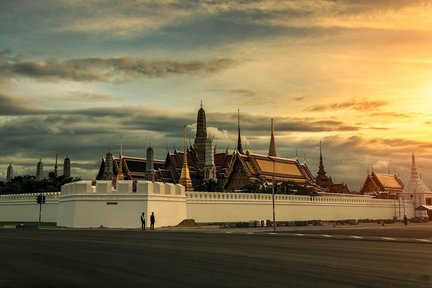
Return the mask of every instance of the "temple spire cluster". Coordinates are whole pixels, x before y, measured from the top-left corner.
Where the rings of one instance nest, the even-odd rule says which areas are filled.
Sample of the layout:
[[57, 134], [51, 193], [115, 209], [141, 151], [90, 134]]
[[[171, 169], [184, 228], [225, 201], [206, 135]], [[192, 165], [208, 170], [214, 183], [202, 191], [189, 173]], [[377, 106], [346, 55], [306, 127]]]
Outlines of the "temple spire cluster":
[[[295, 159], [289, 159], [278, 156], [275, 138], [275, 126], [274, 119], [271, 120], [268, 156], [252, 153], [248, 148], [244, 149], [241, 136], [240, 109], [237, 110], [237, 141], [233, 153], [229, 153], [228, 148], [224, 151], [218, 153], [212, 139], [207, 131], [206, 114], [201, 101], [198, 111], [196, 121], [196, 134], [193, 144], [187, 145], [187, 131], [185, 125], [183, 149], [174, 148], [172, 152], [168, 150], [165, 160], [155, 160], [153, 147], [149, 145], [146, 158], [136, 157], [123, 157], [121, 147], [118, 159], [112, 161], [110, 153], [102, 161], [97, 179], [119, 179], [136, 180], [145, 179], [168, 183], [179, 183], [185, 186], [186, 190], [190, 191], [195, 187], [208, 187], [203, 189], [215, 189], [242, 190], [252, 182], [256, 182], [263, 187], [273, 180], [274, 172], [271, 168], [275, 163], [278, 168], [277, 181], [298, 183], [315, 191], [324, 191], [337, 186], [338, 191], [330, 191], [342, 193], [349, 189], [343, 184], [331, 184], [331, 178], [327, 177], [324, 169], [322, 151], [320, 151], [320, 167], [319, 175], [326, 177], [328, 184], [323, 187], [317, 184], [317, 178], [313, 176], [307, 164], [299, 162], [297, 150]], [[210, 185], [211, 180], [218, 181]]]

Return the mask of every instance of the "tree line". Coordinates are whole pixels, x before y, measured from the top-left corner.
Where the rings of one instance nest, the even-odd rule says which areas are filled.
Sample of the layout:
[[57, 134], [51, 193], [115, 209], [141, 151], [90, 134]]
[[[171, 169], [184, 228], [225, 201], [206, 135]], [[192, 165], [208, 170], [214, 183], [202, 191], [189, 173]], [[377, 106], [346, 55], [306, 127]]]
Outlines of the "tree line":
[[78, 181], [81, 179], [79, 178], [75, 178], [62, 176], [55, 176], [54, 173], [50, 173], [48, 178], [40, 180], [36, 180], [36, 176], [28, 175], [19, 176], [15, 177], [8, 182], [0, 181], [0, 194], [17, 194], [30, 193], [53, 192], [60, 192], [61, 186], [67, 183]]

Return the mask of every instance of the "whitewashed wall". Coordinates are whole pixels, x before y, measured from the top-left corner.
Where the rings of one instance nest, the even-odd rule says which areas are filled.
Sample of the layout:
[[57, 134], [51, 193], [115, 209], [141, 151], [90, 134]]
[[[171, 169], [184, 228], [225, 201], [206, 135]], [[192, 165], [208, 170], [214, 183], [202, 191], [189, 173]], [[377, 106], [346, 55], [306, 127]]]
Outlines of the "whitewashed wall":
[[[92, 186], [90, 181], [82, 181], [63, 185], [61, 193], [45, 193], [47, 198], [46, 203], [42, 207], [42, 222], [57, 222], [58, 226], [81, 228], [95, 227], [124, 228], [141, 228], [140, 218], [141, 213], [145, 211], [148, 225], [151, 212], [156, 214], [156, 227], [176, 225], [185, 219], [193, 219], [197, 222], [233, 222], [255, 220], [272, 220], [272, 199], [270, 194], [203, 192], [184, 192], [184, 186], [145, 181], [137, 181], [137, 192], [132, 192], [132, 181], [119, 181], [116, 188], [112, 187], [110, 181], [97, 181], [96, 186]], [[338, 195], [330, 196], [324, 195], [313, 198], [306, 196], [284, 195], [276, 195], [276, 221], [311, 220], [379, 219], [390, 219], [394, 217], [403, 217], [404, 210], [408, 217], [414, 216], [413, 205], [409, 200], [402, 202], [391, 200], [379, 200], [366, 197]], [[36, 202], [36, 194], [22, 194], [18, 195], [0, 195], [0, 221], [38, 221], [39, 206]]]
[[77, 228], [95, 227], [124, 228], [141, 228], [140, 216], [142, 212], [146, 212], [146, 225], [150, 226], [150, 218], [151, 212], [155, 212], [156, 222], [156, 227], [176, 225], [186, 218], [186, 207], [185, 203], [186, 199], [183, 186], [170, 184], [156, 183], [145, 181], [138, 181], [136, 194], [132, 192], [132, 181], [118, 181], [116, 189], [112, 187], [110, 181], [97, 181], [96, 186], [91, 186], [91, 181], [79, 181], [81, 182], [67, 184], [62, 187], [62, 192], [59, 201], [58, 226], [72, 227]]
[[[276, 221], [310, 220], [335, 220], [358, 219], [391, 219], [395, 217], [399, 218], [401, 212], [403, 218], [404, 204], [407, 215], [413, 215], [413, 207], [409, 201], [401, 202], [393, 200], [381, 200], [355, 196], [320, 196], [312, 198], [308, 196], [286, 195], [275, 195]], [[187, 216], [199, 222], [234, 222], [254, 220], [272, 220], [272, 196], [268, 194], [234, 193], [200, 192], [186, 192], [187, 198]]]
[[[40, 194], [17, 194], [15, 195], [0, 195], [0, 221], [17, 222], [22, 221], [37, 222], [39, 219], [39, 205], [36, 201], [36, 196]], [[60, 196], [60, 192], [54, 192], [50, 193], [41, 193], [46, 196], [46, 203], [42, 205], [41, 218], [41, 222], [57, 222], [58, 206], [58, 197]]]

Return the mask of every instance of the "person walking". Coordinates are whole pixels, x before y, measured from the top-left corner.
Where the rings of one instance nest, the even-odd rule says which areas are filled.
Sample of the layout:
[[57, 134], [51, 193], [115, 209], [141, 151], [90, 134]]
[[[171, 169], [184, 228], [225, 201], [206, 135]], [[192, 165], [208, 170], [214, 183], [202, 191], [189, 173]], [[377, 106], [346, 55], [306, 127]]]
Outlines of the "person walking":
[[408, 224], [408, 219], [406, 215], [404, 215], [404, 218], [403, 218], [405, 226], [409, 225]]
[[145, 214], [143, 211], [141, 216], [141, 218], [140, 216], [142, 226], [142, 230], [146, 230], [146, 225], [145, 220], [146, 222]]
[[151, 230], [154, 230], [155, 218], [154, 213], [153, 211], [150, 217], [151, 226], [150, 227]]

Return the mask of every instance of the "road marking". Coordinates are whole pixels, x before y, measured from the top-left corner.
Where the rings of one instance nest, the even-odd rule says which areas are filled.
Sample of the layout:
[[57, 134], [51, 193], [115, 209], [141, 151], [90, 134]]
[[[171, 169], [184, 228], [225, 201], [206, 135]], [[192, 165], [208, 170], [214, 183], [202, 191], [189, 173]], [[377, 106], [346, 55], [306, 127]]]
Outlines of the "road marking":
[[381, 237], [381, 239], [386, 240], [393, 241], [397, 240], [395, 238], [385, 237]]
[[363, 237], [359, 236], [353, 236], [355, 235], [351, 236], [351, 238], [358, 239], [365, 239]]
[[295, 234], [295, 236], [304, 236], [304, 234]]
[[252, 232], [248, 232], [247, 234], [251, 235], [255, 233]]
[[231, 234], [233, 232], [226, 231], [228, 232], [224, 232], [227, 234]]
[[432, 241], [431, 240], [423, 239], [416, 239], [417, 241], [431, 243]]
[[277, 233], [276, 233], [271, 232], [271, 233], [268, 234], [272, 235], [277, 235]]
[[333, 236], [331, 235], [323, 234], [320, 236], [328, 238], [333, 238]]

